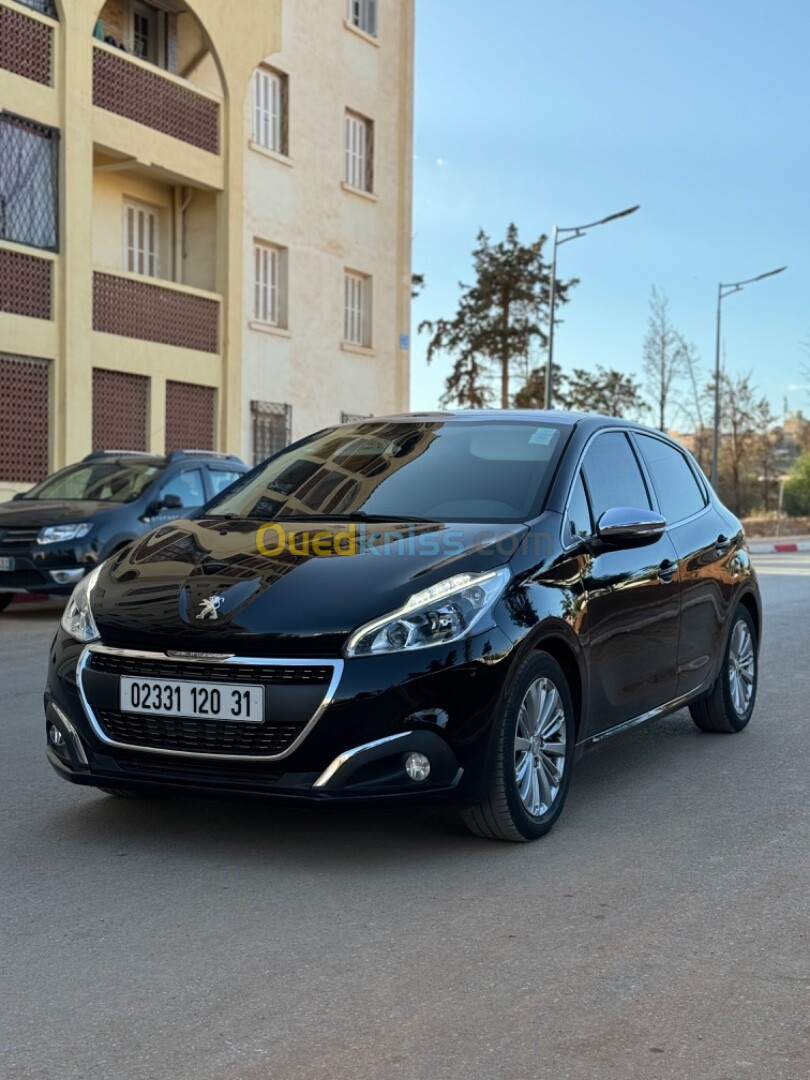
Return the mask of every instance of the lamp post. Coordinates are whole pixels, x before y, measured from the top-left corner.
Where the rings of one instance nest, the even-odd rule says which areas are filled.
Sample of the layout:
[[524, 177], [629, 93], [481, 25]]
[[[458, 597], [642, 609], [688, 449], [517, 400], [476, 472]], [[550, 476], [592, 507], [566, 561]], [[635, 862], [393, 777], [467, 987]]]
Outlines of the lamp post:
[[592, 228], [631, 214], [639, 209], [639, 204], [586, 225], [577, 227], [564, 227], [554, 226], [553, 239], [550, 290], [550, 311], [548, 341], [548, 354], [546, 368], [544, 406], [547, 410], [551, 408], [552, 400], [552, 383], [553, 361], [554, 326], [557, 249], [563, 243], [579, 238]]
[[712, 487], [716, 489], [718, 480], [719, 444], [720, 412], [720, 364], [721, 342], [721, 308], [722, 300], [733, 293], [740, 291], [746, 286], [782, 272], [788, 268], [784, 266], [736, 283], [719, 284], [717, 304], [714, 394], [714, 417], [713, 446], [711, 479]]

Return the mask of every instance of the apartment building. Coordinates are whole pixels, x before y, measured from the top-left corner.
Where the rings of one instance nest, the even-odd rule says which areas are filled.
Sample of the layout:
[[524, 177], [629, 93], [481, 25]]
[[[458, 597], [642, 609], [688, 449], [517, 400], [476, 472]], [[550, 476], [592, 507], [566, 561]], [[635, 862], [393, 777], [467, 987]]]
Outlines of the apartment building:
[[407, 406], [412, 128], [413, 0], [106, 0], [0, 0], [0, 494], [23, 487], [94, 449], [112, 446], [161, 452], [185, 446], [234, 451], [253, 461], [318, 427], [355, 415], [377, 414]]

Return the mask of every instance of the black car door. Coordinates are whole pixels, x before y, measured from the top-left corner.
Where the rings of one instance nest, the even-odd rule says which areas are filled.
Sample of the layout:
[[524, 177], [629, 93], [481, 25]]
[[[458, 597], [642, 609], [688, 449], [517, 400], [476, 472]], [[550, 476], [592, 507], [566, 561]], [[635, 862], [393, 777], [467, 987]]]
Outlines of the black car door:
[[661, 514], [666, 518], [678, 558], [682, 594], [678, 655], [678, 695], [700, 688], [714, 668], [712, 661], [720, 655], [724, 644], [724, 628], [734, 584], [724, 565], [732, 553], [732, 538], [726, 535], [729, 530], [711, 504], [704, 487], [686, 456], [677, 448], [662, 439], [638, 432], [634, 437], [650, 476]]
[[[583, 565], [583, 614], [581, 630], [585, 634], [589, 665], [589, 730], [582, 736], [595, 734], [641, 715], [676, 697], [680, 595], [675, 548], [666, 532], [661, 538], [641, 545], [619, 547], [593, 543]], [[599, 433], [586, 448], [581, 470], [594, 529], [605, 510], [619, 507], [652, 508], [649, 492], [632, 444], [624, 430]]]

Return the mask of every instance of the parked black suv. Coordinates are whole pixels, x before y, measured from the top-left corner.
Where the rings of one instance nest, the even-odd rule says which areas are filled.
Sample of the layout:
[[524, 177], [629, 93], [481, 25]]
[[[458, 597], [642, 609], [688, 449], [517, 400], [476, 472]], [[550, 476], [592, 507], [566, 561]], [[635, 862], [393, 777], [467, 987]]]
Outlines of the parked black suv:
[[549, 830], [564, 804], [576, 755], [635, 725], [686, 707], [702, 731], [737, 733], [749, 722], [756, 696], [761, 617], [758, 587], [739, 521], [721, 504], [690, 455], [661, 433], [620, 420], [562, 412], [481, 412], [377, 418], [320, 432], [277, 454], [210, 503], [197, 518], [163, 525], [112, 558], [75, 588], [52, 647], [45, 706], [48, 758], [59, 775], [118, 794], [157, 791], [240, 792], [308, 802], [454, 801], [477, 834], [507, 840], [530, 840]]
[[59, 471], [10, 502], [0, 504], [0, 612], [8, 606], [16, 593], [69, 594], [77, 582], [97, 564], [156, 526], [193, 513], [249, 469], [237, 456], [207, 451], [178, 450], [165, 457], [131, 451], [108, 450], [91, 453], [82, 462]]

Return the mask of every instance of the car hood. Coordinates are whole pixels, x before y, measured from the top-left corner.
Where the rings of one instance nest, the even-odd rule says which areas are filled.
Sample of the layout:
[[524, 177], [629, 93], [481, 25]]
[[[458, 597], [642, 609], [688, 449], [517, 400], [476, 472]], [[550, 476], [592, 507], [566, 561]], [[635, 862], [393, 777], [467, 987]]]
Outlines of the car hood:
[[256, 521], [209, 519], [178, 521], [155, 530], [103, 566], [92, 596], [92, 609], [103, 640], [112, 645], [158, 649], [185, 649], [216, 652], [237, 650], [246, 655], [337, 655], [349, 631], [400, 606], [412, 594], [459, 572], [491, 570], [506, 563], [527, 531], [526, 525], [429, 523], [416, 525], [301, 522], [261, 527]]
[[122, 505], [105, 502], [85, 500], [78, 501], [46, 500], [36, 500], [32, 499], [0, 503], [0, 531], [8, 527], [17, 528], [22, 527], [33, 528], [69, 522], [78, 523], [91, 519], [100, 512]]

